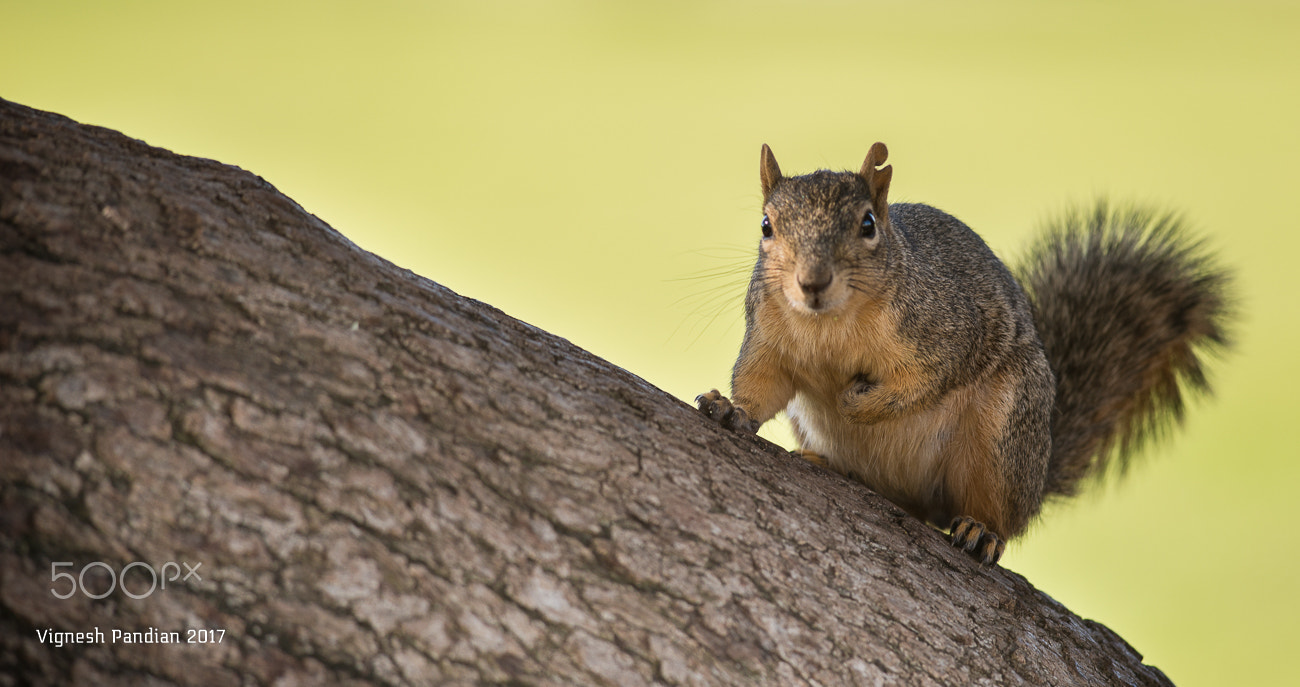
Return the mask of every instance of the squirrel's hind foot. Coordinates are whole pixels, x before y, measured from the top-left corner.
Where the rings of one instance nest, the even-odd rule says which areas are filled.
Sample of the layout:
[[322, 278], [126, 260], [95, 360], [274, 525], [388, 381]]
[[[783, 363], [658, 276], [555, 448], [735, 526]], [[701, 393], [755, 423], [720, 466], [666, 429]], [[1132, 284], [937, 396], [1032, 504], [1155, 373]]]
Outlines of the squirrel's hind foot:
[[953, 520], [949, 526], [952, 545], [968, 553], [982, 565], [989, 566], [996, 564], [1004, 552], [1006, 544], [1004, 540], [981, 523], [968, 516], [959, 516]]
[[716, 389], [696, 397], [695, 401], [699, 409], [712, 420], [731, 430], [752, 434], [756, 433], [758, 428], [743, 408], [734, 405]]
[[824, 457], [810, 450], [800, 448], [791, 450], [790, 454], [795, 457], [801, 458], [817, 466], [828, 469], [833, 469]]

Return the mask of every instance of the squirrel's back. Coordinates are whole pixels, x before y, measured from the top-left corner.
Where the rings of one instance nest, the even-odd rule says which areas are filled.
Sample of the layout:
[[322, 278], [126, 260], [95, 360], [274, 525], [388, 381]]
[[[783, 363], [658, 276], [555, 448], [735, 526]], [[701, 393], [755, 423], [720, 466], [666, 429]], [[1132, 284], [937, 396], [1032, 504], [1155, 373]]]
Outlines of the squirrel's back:
[[[903, 314], [899, 327], [915, 341], [926, 343], [922, 351], [940, 348], [966, 371], [979, 372], [986, 370], [1012, 346], [1036, 345], [1036, 335], [1026, 294], [1010, 271], [977, 234], [959, 219], [932, 206], [913, 203], [895, 203], [889, 210], [894, 229], [907, 245], [903, 255], [906, 288], [900, 289], [895, 307]], [[925, 259], [908, 259], [907, 255], [922, 255]], [[959, 374], [953, 381], [967, 381]]]

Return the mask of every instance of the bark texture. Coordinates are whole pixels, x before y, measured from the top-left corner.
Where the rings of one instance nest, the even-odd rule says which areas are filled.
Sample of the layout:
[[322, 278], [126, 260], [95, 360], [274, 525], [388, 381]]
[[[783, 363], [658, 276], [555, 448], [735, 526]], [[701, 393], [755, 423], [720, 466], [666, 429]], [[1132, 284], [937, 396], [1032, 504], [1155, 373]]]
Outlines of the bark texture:
[[[644, 380], [555, 337], [364, 252], [257, 176], [213, 161], [179, 156], [110, 131], [0, 100], [0, 684], [241, 685], [351, 684], [864, 685], [1169, 684], [1111, 630], [1074, 615], [1011, 572], [977, 567], [936, 533], [860, 485], [800, 461], [761, 439], [728, 433]], [[144, 594], [166, 562], [196, 566], [196, 576]], [[182, 643], [125, 643], [111, 632], [177, 632]], [[96, 630], [104, 640], [56, 645], [53, 633]], [[187, 643], [195, 628], [224, 631], [220, 642]]]

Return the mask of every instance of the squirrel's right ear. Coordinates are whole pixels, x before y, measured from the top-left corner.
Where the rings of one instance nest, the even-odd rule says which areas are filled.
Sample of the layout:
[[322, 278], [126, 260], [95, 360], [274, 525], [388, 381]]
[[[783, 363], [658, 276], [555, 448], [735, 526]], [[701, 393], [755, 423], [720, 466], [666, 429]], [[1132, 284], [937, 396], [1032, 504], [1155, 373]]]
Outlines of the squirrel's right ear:
[[767, 144], [763, 144], [761, 152], [760, 173], [763, 194], [765, 199], [769, 196], [772, 189], [781, 178], [781, 172], [773, 154], [770, 148]]
[[867, 183], [876, 215], [879, 220], [886, 220], [888, 209], [887, 195], [890, 182], [892, 178], [892, 166], [887, 166], [877, 169], [887, 160], [888, 150], [884, 143], [876, 142], [870, 149], [859, 174]]

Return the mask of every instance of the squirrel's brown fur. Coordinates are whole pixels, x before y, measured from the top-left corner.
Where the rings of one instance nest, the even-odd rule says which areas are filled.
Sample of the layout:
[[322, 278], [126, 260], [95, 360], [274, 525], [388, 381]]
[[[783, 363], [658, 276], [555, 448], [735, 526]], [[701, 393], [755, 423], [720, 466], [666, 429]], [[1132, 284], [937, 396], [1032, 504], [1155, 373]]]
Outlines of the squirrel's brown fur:
[[927, 205], [887, 203], [892, 167], [882, 167], [888, 151], [877, 142], [858, 173], [821, 172], [784, 178], [768, 146], [762, 149], [760, 175], [764, 196], [764, 236], [746, 300], [746, 335], [733, 372], [731, 399], [714, 390], [698, 398], [701, 409], [728, 427], [752, 432], [783, 409], [790, 417], [805, 457], [856, 477], [918, 517], [953, 530], [953, 542], [987, 564], [998, 560], [1007, 539], [1023, 532], [1049, 493], [1072, 494], [1080, 478], [1099, 470], [1111, 453], [1123, 455], [1181, 411], [1180, 378], [1200, 389], [1206, 381], [1193, 349], [1224, 344], [1226, 276], [1185, 239], [1176, 219], [1130, 210], [1111, 212], [1103, 203], [1088, 215], [1075, 214], [1044, 236], [1018, 282], [977, 235], [957, 219]]

